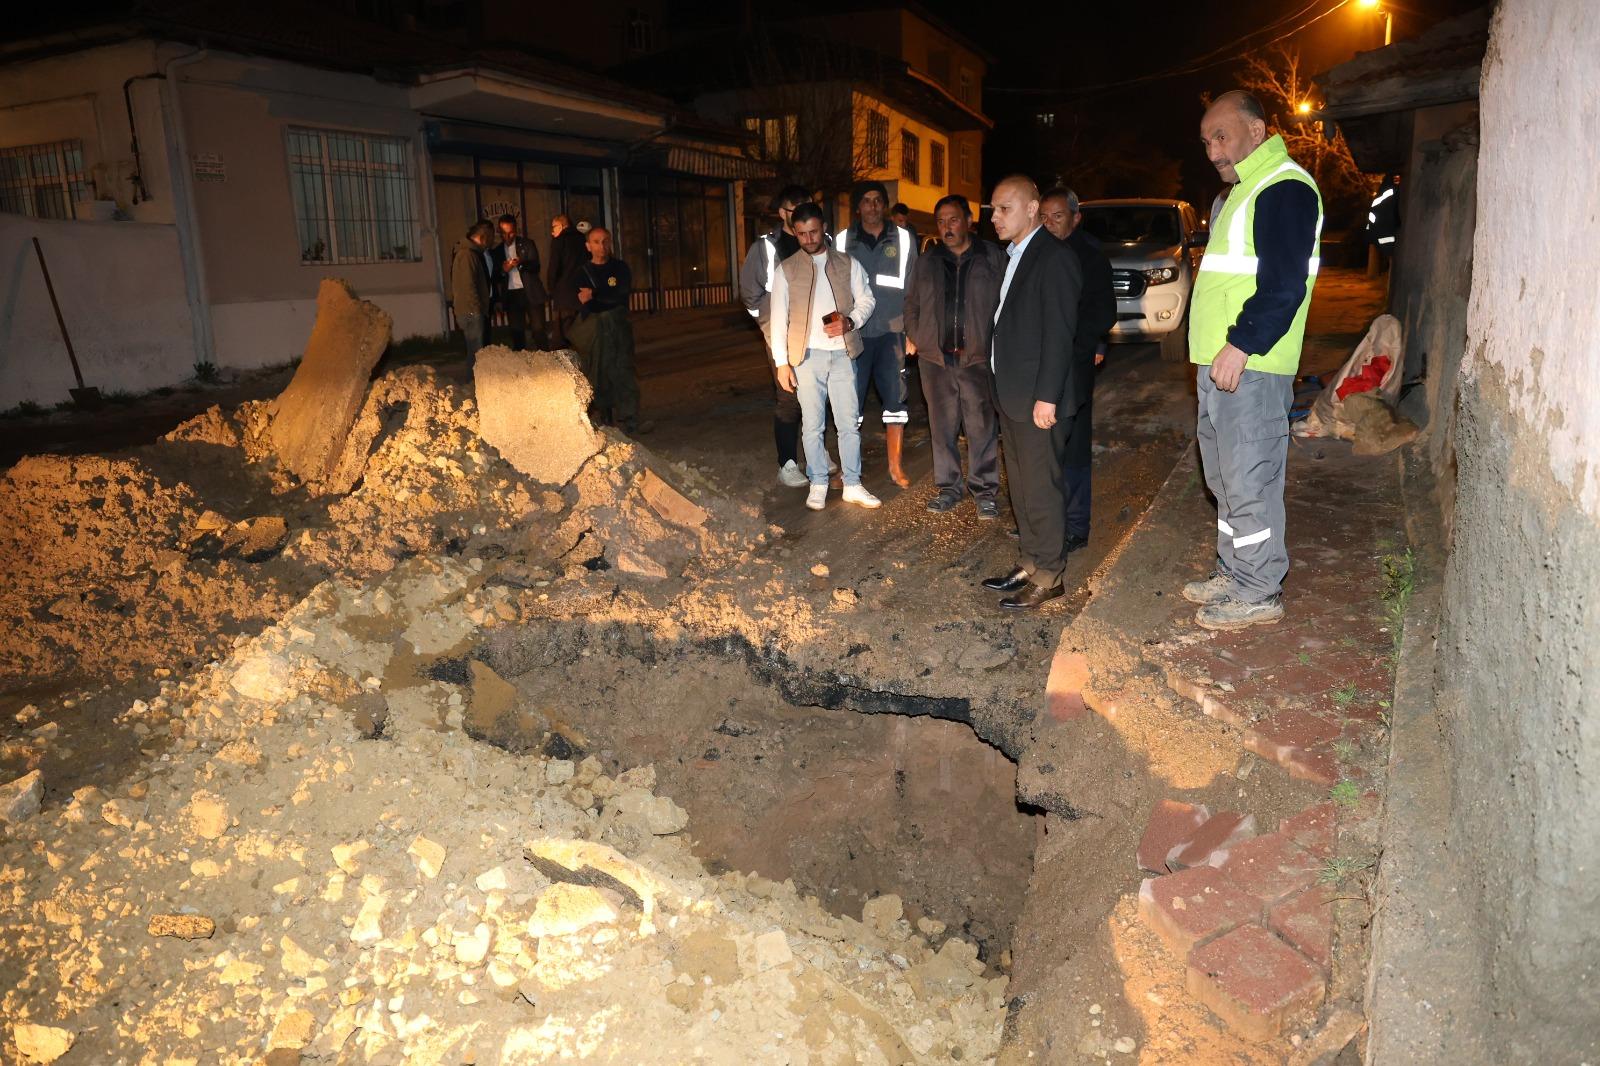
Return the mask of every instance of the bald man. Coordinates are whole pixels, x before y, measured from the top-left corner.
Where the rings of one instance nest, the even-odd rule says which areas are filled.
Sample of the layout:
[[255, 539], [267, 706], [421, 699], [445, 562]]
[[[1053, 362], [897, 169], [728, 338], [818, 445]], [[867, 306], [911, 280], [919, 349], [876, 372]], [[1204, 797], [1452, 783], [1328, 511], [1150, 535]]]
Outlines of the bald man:
[[1187, 583], [1184, 597], [1199, 606], [1195, 622], [1210, 630], [1237, 630], [1282, 619], [1282, 582], [1288, 570], [1283, 497], [1287, 455], [1288, 417], [1319, 258], [1317, 246], [1323, 219], [1319, 190], [1310, 174], [1291, 159], [1280, 136], [1269, 136], [1263, 108], [1251, 95], [1234, 90], [1218, 98], [1205, 112], [1199, 129], [1209, 159], [1232, 190], [1216, 216], [1192, 293], [1189, 334], [1191, 360], [1198, 365], [1198, 441], [1207, 484], [1218, 504], [1215, 568], [1209, 579]]
[[992, 195], [992, 221], [999, 236], [1009, 245], [991, 343], [991, 367], [1000, 419], [1008, 487], [1019, 533], [1019, 564], [1007, 576], [985, 579], [984, 588], [1009, 594], [999, 605], [1009, 610], [1030, 610], [1063, 595], [1067, 553], [1063, 472], [1067, 443], [1081, 392], [1072, 355], [1083, 272], [1073, 253], [1043, 230], [1039, 190], [1031, 179], [1015, 175], [1000, 182]]
[[584, 242], [590, 259], [571, 268], [558, 293], [558, 305], [575, 310], [576, 316], [567, 335], [580, 356], [580, 364], [594, 389], [593, 409], [599, 423], [618, 426], [630, 434], [639, 432], [639, 393], [634, 364], [634, 341], [628, 307], [631, 290], [631, 271], [624, 261], [612, 255], [612, 238], [606, 227], [592, 226]]

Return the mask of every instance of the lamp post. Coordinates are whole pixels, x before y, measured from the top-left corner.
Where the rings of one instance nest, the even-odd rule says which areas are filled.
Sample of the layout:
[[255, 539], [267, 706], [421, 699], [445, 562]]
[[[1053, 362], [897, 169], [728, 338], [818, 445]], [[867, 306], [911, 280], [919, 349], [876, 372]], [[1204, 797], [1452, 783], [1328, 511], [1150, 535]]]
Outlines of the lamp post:
[[1380, 0], [1358, 0], [1360, 7], [1366, 10], [1377, 12], [1384, 17], [1384, 46], [1392, 44], [1392, 13], [1383, 7]]

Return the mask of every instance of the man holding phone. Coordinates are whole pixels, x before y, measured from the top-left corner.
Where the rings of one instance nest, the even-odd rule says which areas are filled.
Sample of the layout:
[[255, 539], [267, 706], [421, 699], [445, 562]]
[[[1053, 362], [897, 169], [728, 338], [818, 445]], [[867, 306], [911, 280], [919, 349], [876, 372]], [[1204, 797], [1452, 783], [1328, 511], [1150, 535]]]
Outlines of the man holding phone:
[[546, 289], [540, 278], [540, 258], [537, 246], [527, 237], [519, 234], [516, 216], [508, 213], [500, 216], [497, 222], [502, 242], [496, 252], [498, 283], [510, 330], [514, 350], [525, 350], [530, 332], [534, 345], [542, 349], [546, 342], [545, 317]]
[[829, 404], [837, 427], [845, 502], [876, 509], [881, 501], [862, 486], [859, 414], [854, 362], [864, 349], [858, 331], [872, 315], [875, 303], [864, 269], [856, 258], [827, 246], [822, 209], [812, 202], [797, 205], [789, 222], [801, 249], [780, 263], [772, 287], [768, 337], [779, 388], [798, 394], [801, 410], [809, 488], [806, 507], [817, 511], [825, 507], [829, 475], [823, 435]]

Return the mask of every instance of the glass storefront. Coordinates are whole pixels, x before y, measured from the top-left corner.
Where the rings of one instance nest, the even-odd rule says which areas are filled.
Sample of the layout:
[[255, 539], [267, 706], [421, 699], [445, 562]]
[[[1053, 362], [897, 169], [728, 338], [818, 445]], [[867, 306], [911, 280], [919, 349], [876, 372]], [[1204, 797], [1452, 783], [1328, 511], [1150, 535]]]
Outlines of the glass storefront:
[[608, 204], [605, 170], [592, 166], [440, 154], [432, 156], [441, 248], [446, 264], [456, 243], [474, 221], [510, 213], [518, 217], [523, 231], [538, 244], [542, 263], [548, 264], [550, 217], [565, 212], [574, 224], [584, 220], [600, 225], [610, 217], [617, 254], [629, 264], [635, 279], [634, 307], [640, 311], [726, 303], [734, 298], [730, 236], [730, 185], [729, 181], [628, 170], [617, 172], [617, 202]]

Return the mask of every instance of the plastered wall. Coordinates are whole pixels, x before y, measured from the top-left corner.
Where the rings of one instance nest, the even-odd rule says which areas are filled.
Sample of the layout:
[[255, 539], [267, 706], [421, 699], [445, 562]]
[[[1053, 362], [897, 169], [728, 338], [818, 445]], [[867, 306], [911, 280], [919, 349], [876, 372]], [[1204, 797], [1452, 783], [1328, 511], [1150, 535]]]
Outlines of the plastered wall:
[[1497, 13], [1484, 69], [1472, 293], [1456, 430], [1457, 494], [1439, 645], [1439, 697], [1452, 769], [1451, 850], [1459, 856], [1482, 968], [1461, 978], [1483, 983], [1492, 1012], [1481, 1023], [1498, 1062], [1594, 1062], [1600, 1054], [1600, 415], [1595, 402], [1600, 372], [1600, 303], [1592, 294], [1600, 266], [1600, 173], [1594, 157], [1600, 131], [1600, 5], [1588, 0], [1504, 0]]

